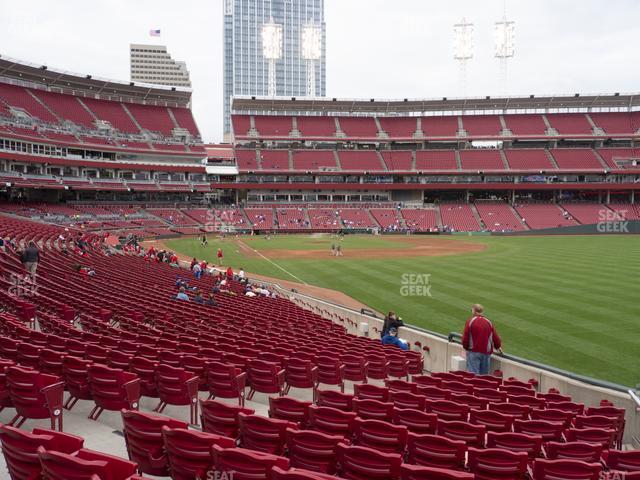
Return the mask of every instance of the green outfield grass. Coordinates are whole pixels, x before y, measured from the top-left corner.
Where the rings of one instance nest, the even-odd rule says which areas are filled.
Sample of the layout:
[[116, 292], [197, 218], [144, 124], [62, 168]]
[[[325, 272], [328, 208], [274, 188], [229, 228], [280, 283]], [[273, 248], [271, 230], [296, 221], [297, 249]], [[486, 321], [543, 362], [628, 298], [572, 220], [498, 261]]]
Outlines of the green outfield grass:
[[[345, 255], [342, 259], [329, 256], [330, 245], [336, 239], [306, 235], [275, 237], [271, 239], [243, 237], [242, 241], [257, 251], [280, 249], [296, 250], [323, 249], [328, 253], [324, 259], [307, 259], [287, 258], [274, 260], [275, 264], [254, 255], [245, 256], [233, 239], [218, 240], [211, 237], [207, 248], [201, 247], [198, 239], [191, 238], [167, 241], [169, 247], [184, 254], [214, 261], [217, 247], [223, 247], [225, 263], [251, 272], [340, 290], [379, 311], [396, 310], [407, 323], [443, 333], [461, 330], [472, 303], [482, 303], [503, 337], [505, 351], [579, 373], [631, 386], [640, 382], [640, 241], [634, 236], [466, 237], [456, 237], [454, 241], [486, 244], [485, 251], [452, 256], [357, 259], [349, 259], [349, 252], [365, 248], [403, 249], [408, 247], [390, 237], [348, 236], [341, 242]], [[412, 274], [430, 274], [431, 296], [403, 296], [403, 279]], [[449, 241], [454, 237], [440, 238], [429, 237], [427, 241]]]

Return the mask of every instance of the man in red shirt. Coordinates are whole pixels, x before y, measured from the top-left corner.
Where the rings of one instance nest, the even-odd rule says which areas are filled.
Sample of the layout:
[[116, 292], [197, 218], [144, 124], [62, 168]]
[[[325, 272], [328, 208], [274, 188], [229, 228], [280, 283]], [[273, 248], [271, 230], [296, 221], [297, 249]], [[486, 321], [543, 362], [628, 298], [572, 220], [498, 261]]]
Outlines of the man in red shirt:
[[467, 353], [466, 357], [467, 371], [480, 375], [485, 375], [489, 373], [490, 358], [494, 348], [502, 354], [501, 340], [495, 328], [490, 320], [483, 315], [484, 309], [482, 305], [475, 303], [472, 307], [472, 316], [466, 321], [462, 340], [462, 344]]
[[221, 266], [222, 264], [223, 257], [223, 253], [221, 248], [218, 248], [217, 253], [218, 266]]

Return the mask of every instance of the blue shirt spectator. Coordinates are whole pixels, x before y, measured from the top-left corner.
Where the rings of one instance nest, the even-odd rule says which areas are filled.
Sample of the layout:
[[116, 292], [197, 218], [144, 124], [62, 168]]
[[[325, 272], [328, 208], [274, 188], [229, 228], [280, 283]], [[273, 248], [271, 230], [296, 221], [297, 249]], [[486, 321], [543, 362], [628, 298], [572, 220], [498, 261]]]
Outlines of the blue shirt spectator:
[[409, 350], [408, 342], [397, 337], [398, 332], [396, 328], [390, 328], [388, 334], [382, 338], [382, 345], [394, 345], [406, 351]]

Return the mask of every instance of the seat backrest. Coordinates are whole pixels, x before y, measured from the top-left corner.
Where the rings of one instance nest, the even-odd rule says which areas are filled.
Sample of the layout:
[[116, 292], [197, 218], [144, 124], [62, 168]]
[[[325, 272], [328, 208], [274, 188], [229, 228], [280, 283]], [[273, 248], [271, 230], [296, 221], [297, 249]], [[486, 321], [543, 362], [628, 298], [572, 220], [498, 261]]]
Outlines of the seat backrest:
[[475, 425], [467, 422], [457, 421], [438, 420], [437, 434], [444, 436], [453, 440], [460, 440], [471, 446], [483, 447], [485, 443], [486, 429], [485, 425]]
[[365, 420], [357, 417], [354, 421], [353, 429], [354, 439], [353, 444], [376, 449], [380, 451], [387, 452], [403, 453], [406, 447], [408, 432], [407, 427], [404, 426], [394, 425], [384, 421], [374, 420]]
[[329, 407], [351, 412], [354, 395], [349, 394], [345, 394], [335, 390], [318, 390], [316, 392], [316, 403], [318, 406]]
[[466, 421], [468, 419], [469, 407], [468, 405], [463, 404], [447, 400], [427, 400], [426, 405], [426, 411], [432, 413], [436, 413], [439, 419], [446, 420]]
[[272, 467], [276, 466], [286, 471], [289, 466], [289, 460], [286, 458], [260, 452], [256, 452], [242, 448], [222, 448], [217, 445], [212, 446], [213, 464], [215, 471], [234, 472], [233, 476], [234, 480], [268, 480]]
[[205, 478], [206, 472], [210, 470], [212, 462], [211, 450], [213, 445], [217, 445], [223, 448], [235, 448], [235, 440], [230, 438], [214, 434], [179, 428], [173, 429], [163, 425], [162, 432], [164, 446], [168, 459], [172, 480], [191, 480], [195, 478]]
[[600, 461], [603, 448], [602, 445], [593, 444], [584, 442], [547, 442], [545, 445], [546, 458], [551, 460], [560, 459], [566, 459], [577, 460], [589, 463], [595, 463]]
[[602, 456], [605, 463], [609, 469], [633, 472], [640, 471], [640, 450], [629, 450], [625, 451], [613, 449], [604, 452]]
[[464, 472], [448, 469], [429, 467], [407, 464], [403, 464], [401, 467], [401, 480], [474, 480], [475, 476], [473, 473]]
[[532, 480], [554, 480], [558, 479], [583, 480], [597, 480], [601, 478], [602, 469], [601, 465], [594, 463], [588, 463], [572, 460], [549, 460], [539, 459], [534, 462], [532, 472]]
[[51, 430], [35, 428], [32, 433], [7, 425], [0, 425], [0, 441], [8, 470], [12, 478], [39, 478], [41, 467], [37, 452], [38, 447], [42, 447], [48, 450], [53, 450], [65, 453], [72, 453], [82, 448], [84, 439], [73, 435]]
[[383, 402], [371, 399], [362, 399], [354, 398], [352, 403], [353, 411], [360, 417], [364, 419], [375, 419], [379, 420], [388, 419], [392, 417], [394, 405], [390, 402]]
[[44, 478], [51, 480], [93, 480], [96, 476], [102, 480], [125, 480], [136, 472], [136, 464], [121, 458], [86, 449], [79, 450], [72, 455], [50, 450], [39, 447], [38, 452]]
[[201, 418], [203, 431], [237, 439], [239, 435], [239, 424], [238, 415], [241, 413], [248, 415], [255, 414], [254, 410], [213, 400], [200, 400], [201, 410]]
[[487, 432], [486, 448], [498, 448], [518, 452], [526, 452], [531, 460], [541, 456], [543, 439], [538, 435], [530, 435], [521, 433], [507, 432]]
[[341, 443], [337, 445], [337, 454], [338, 474], [348, 479], [361, 480], [397, 480], [400, 476], [400, 466], [402, 462], [401, 455], [393, 453], [385, 453], [369, 448], [357, 446], [348, 446]]
[[353, 422], [357, 415], [355, 412], [347, 412], [329, 407], [319, 407], [312, 404], [309, 408], [309, 414], [308, 425], [310, 429], [316, 430], [331, 435], [339, 435], [346, 437], [351, 435]]
[[406, 426], [409, 431], [418, 434], [435, 434], [437, 427], [437, 415], [432, 413], [427, 413], [421, 410], [413, 409], [407, 409], [399, 408], [396, 406], [393, 411], [393, 415], [392, 420], [394, 424]]
[[395, 379], [385, 379], [385, 384], [391, 392], [398, 391], [402, 391], [412, 393], [417, 393], [418, 384], [414, 382], [409, 382], [405, 380]]
[[272, 467], [270, 474], [270, 480], [343, 480], [335, 476], [299, 468], [291, 468], [287, 471], [277, 467]]
[[442, 468], [460, 469], [464, 467], [467, 444], [463, 441], [453, 440], [440, 435], [426, 434], [420, 434], [409, 433], [407, 447], [407, 461], [412, 464]]
[[564, 436], [567, 441], [572, 442], [578, 441], [598, 444], [602, 446], [604, 450], [613, 447], [614, 440], [616, 435], [616, 431], [612, 429], [592, 428], [571, 428], [564, 431]]
[[561, 422], [552, 422], [541, 420], [522, 420], [516, 419], [514, 422], [514, 431], [518, 433], [524, 433], [532, 435], [538, 435], [542, 437], [544, 441], [560, 441], [562, 438], [562, 434], [564, 426]]
[[129, 458], [138, 464], [141, 471], [148, 474], [161, 476], [166, 475], [168, 465], [166, 455], [164, 451], [164, 442], [162, 436], [162, 427], [167, 426], [171, 428], [187, 428], [187, 423], [173, 418], [131, 410], [122, 410], [123, 430]]
[[288, 421], [265, 417], [258, 415], [246, 415], [239, 412], [238, 417], [239, 421], [240, 445], [245, 448], [252, 450], [278, 455], [283, 454], [286, 441], [286, 431], [288, 428], [297, 429], [297, 424]]
[[288, 456], [293, 467], [302, 468], [309, 470], [332, 474], [336, 471], [335, 459], [337, 444], [344, 440], [342, 435], [329, 435], [319, 432], [311, 430], [299, 430], [287, 429], [286, 434], [286, 441]]
[[368, 399], [377, 400], [381, 402], [387, 402], [389, 398], [389, 389], [386, 387], [382, 387], [370, 384], [354, 384], [354, 394], [357, 399]]
[[487, 431], [504, 432], [508, 432], [512, 431], [512, 427], [515, 417], [490, 410], [479, 410], [473, 409], [470, 411], [469, 422], [478, 425], [484, 425]]
[[311, 402], [303, 401], [290, 397], [275, 397], [271, 396], [269, 399], [269, 417], [297, 423], [300, 426], [305, 426], [308, 418], [308, 407], [312, 404]]
[[491, 478], [496, 480], [503, 479], [525, 479], [527, 471], [528, 457], [527, 452], [513, 452], [508, 450], [496, 449], [478, 449], [471, 447], [468, 450], [468, 469], [482, 478]]

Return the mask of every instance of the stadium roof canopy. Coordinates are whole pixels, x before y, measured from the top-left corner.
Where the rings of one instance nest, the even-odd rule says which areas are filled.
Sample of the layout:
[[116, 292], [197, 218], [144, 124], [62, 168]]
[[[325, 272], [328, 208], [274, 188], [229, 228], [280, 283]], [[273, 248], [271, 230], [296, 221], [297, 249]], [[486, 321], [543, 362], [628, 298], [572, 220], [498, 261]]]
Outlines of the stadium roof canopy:
[[192, 90], [187, 88], [153, 85], [137, 82], [126, 82], [79, 74], [41, 65], [25, 62], [4, 56], [0, 56], [0, 81], [35, 88], [45, 89], [49, 91], [108, 100], [174, 106], [187, 106], [191, 98]]
[[506, 112], [520, 113], [541, 111], [545, 112], [582, 111], [586, 110], [601, 111], [640, 110], [640, 94], [615, 94], [589, 94], [498, 97], [458, 98], [385, 100], [368, 99], [298, 98], [285, 99], [281, 98], [237, 96], [233, 98], [232, 111], [237, 114], [261, 113], [268, 114], [309, 114], [314, 115], [347, 114], [364, 115], [373, 114], [381, 116], [451, 113], [485, 113]]

